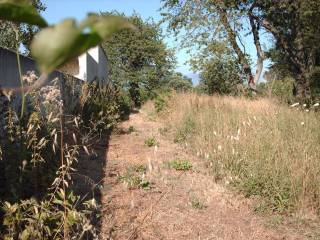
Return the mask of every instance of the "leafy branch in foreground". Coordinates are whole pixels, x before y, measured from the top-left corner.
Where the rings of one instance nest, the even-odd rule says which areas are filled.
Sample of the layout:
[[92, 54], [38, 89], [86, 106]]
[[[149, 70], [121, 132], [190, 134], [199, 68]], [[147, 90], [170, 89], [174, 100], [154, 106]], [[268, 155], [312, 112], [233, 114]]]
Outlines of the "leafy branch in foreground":
[[[118, 16], [102, 16], [90, 15], [77, 26], [75, 19], [67, 19], [56, 25], [42, 29], [34, 38], [31, 44], [31, 54], [35, 59], [42, 73], [42, 77], [39, 78], [39, 82], [27, 89], [27, 92], [44, 85], [47, 80], [47, 75], [54, 70], [70, 60], [80, 55], [89, 49], [101, 43], [115, 33], [116, 33], [125, 28], [129, 28], [134, 29], [133, 25], [123, 18]], [[45, 21], [34, 8], [30, 2], [22, 0], [0, 0], [0, 19], [20, 23], [25, 23], [43, 27], [47, 26]], [[6, 90], [19, 91], [18, 89], [3, 89]], [[25, 89], [20, 90], [21, 91], [25, 92]]]

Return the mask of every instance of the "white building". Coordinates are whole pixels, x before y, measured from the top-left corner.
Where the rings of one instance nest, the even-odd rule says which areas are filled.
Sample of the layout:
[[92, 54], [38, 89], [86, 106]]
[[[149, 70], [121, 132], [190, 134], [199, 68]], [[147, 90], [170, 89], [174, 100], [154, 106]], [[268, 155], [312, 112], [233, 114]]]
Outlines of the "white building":
[[[70, 61], [66, 64], [57, 70], [66, 73], [86, 82], [91, 82], [94, 80], [98, 80], [102, 85], [106, 85], [108, 73], [107, 61], [107, 57], [102, 47], [100, 46], [96, 46], [80, 56]], [[0, 47], [0, 86], [5, 87], [20, 87], [20, 79], [17, 61], [16, 54], [13, 50], [5, 49]], [[24, 76], [27, 72], [34, 71], [39, 75], [40, 74], [37, 70], [36, 62], [33, 59], [20, 55], [21, 67], [22, 73]], [[49, 78], [55, 78], [59, 72], [55, 71]]]
[[71, 74], [73, 75], [77, 78], [78, 78], [84, 81], [91, 82], [96, 79], [99, 80], [102, 84], [106, 83], [107, 79], [107, 57], [104, 51], [101, 46], [96, 46], [98, 47], [91, 48], [90, 50], [78, 57], [78, 70], [76, 74]]

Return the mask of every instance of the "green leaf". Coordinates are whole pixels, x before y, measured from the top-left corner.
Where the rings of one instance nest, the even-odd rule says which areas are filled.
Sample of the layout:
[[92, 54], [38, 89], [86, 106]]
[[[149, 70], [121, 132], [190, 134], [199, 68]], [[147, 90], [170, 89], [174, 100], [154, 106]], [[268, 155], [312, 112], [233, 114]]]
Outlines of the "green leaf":
[[49, 73], [65, 63], [69, 60], [82, 54], [91, 48], [96, 46], [108, 37], [124, 28], [128, 28], [132, 26], [127, 21], [122, 18], [101, 17], [95, 16], [89, 16], [86, 20], [82, 22], [79, 27], [76, 23], [74, 19], [67, 19], [55, 26], [47, 28], [38, 33], [31, 45], [31, 55], [37, 60], [40, 70], [44, 73]]
[[36, 25], [41, 27], [45, 27], [48, 26], [47, 22], [43, 19], [30, 2], [26, 0], [0, 0], [0, 19], [1, 19], [14, 22], [31, 24], [32, 25]]
[[118, 32], [125, 28], [129, 28], [134, 29], [134, 26], [129, 22], [122, 17], [116, 16], [100, 16], [93, 15], [89, 16], [82, 22], [80, 26], [84, 29], [89, 28], [96, 32], [102, 39], [105, 39], [111, 36], [113, 33]]
[[26, 229], [21, 233], [20, 238], [22, 240], [28, 240], [30, 236], [30, 233], [28, 228]]

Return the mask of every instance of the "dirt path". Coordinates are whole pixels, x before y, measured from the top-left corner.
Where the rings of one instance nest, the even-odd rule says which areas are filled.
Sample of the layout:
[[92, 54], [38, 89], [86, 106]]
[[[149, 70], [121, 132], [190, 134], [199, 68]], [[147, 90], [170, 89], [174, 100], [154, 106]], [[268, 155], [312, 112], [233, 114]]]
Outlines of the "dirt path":
[[[122, 123], [117, 131], [111, 136], [107, 158], [106, 176], [103, 193], [103, 215], [101, 239], [169, 239], [176, 240], [228, 239], [232, 240], [245, 239], [304, 239], [280, 229], [274, 230], [267, 228], [264, 220], [253, 214], [247, 200], [230, 192], [220, 185], [215, 183], [201, 160], [185, 152], [183, 148], [160, 134], [159, 129], [164, 127], [161, 123], [149, 120], [148, 115], [144, 108], [139, 112], [131, 115], [129, 120]], [[192, 170], [183, 172], [168, 168], [167, 162], [175, 159], [188, 160], [194, 165]], [[136, 183], [130, 172], [144, 180], [144, 187], [129, 189], [130, 182]], [[149, 147], [145, 146], [145, 140], [152, 136], [156, 137], [160, 147]], [[128, 133], [129, 126], [133, 126], [136, 131]], [[143, 174], [143, 169], [140, 165], [147, 166], [147, 171]], [[151, 182], [151, 187], [147, 184]]]

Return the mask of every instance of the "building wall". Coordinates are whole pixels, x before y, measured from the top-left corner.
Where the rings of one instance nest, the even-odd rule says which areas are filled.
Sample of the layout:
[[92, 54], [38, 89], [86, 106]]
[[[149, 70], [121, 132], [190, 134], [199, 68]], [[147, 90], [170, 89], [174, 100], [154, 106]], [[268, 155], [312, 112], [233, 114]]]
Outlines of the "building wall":
[[107, 83], [108, 79], [108, 64], [107, 57], [103, 49], [99, 46], [98, 50], [99, 50], [98, 72], [98, 76], [102, 83]]
[[[5, 87], [15, 87], [20, 86], [20, 80], [18, 68], [17, 57], [15, 52], [10, 50], [6, 49], [0, 47], [0, 86]], [[20, 56], [21, 66], [23, 75], [27, 73], [29, 71], [34, 71], [38, 72], [35, 61], [30, 58], [24, 57], [25, 56]]]
[[86, 81], [90, 82], [96, 79], [98, 79], [102, 84], [106, 84], [107, 80], [107, 58], [105, 53], [101, 46], [97, 46], [97, 47], [92, 48], [86, 53], [88, 62], [87, 63], [87, 70], [86, 68], [87, 73], [87, 77]]
[[86, 75], [87, 76], [86, 80], [87, 82], [91, 82], [97, 79], [98, 77], [98, 64], [94, 58], [93, 58], [91, 54], [87, 53], [86, 54], [87, 63], [86, 68], [87, 72]]
[[[87, 54], [82, 54], [82, 55], [78, 57], [78, 74], [75, 75], [75, 77], [84, 81], [87, 81]], [[66, 71], [67, 73], [70, 71]]]
[[[49, 90], [53, 84], [55, 79], [58, 78], [60, 83], [63, 83], [61, 97], [65, 103], [66, 112], [72, 112], [74, 108], [78, 105], [77, 101], [80, 101], [81, 92], [81, 87], [84, 82], [91, 82], [98, 79], [103, 85], [107, 83], [107, 58], [103, 49], [99, 46], [91, 49], [86, 53], [71, 61], [60, 69], [64, 73], [57, 71], [51, 73], [46, 84], [42, 89], [47, 86]], [[16, 52], [6, 49], [0, 47], [0, 88], [15, 88], [20, 87], [20, 77], [19, 75]], [[39, 76], [40, 74], [36, 65], [36, 63], [33, 59], [20, 55], [20, 59], [22, 72], [22, 75], [26, 75], [27, 72], [34, 71]], [[20, 97], [16, 95], [17, 106], [19, 105]], [[74, 73], [74, 76], [70, 75]]]
[[[59, 99], [63, 100], [64, 104], [64, 109], [66, 113], [72, 113], [79, 106], [81, 98], [83, 81], [71, 75], [66, 74], [58, 71], [55, 71], [49, 75], [48, 80], [44, 86], [37, 90], [40, 94], [44, 93], [47, 94], [50, 89], [58, 89], [60, 93]], [[16, 88], [21, 86], [18, 68], [16, 53], [13, 51], [6, 49], [0, 47], [0, 87], [7, 88]], [[28, 71], [34, 71], [39, 77], [39, 72], [37, 69], [36, 63], [33, 59], [20, 55], [20, 59], [22, 72], [23, 75], [26, 75]], [[11, 99], [14, 99], [13, 105], [18, 109], [20, 108], [21, 98], [18, 94]], [[3, 104], [0, 101], [0, 113]]]

